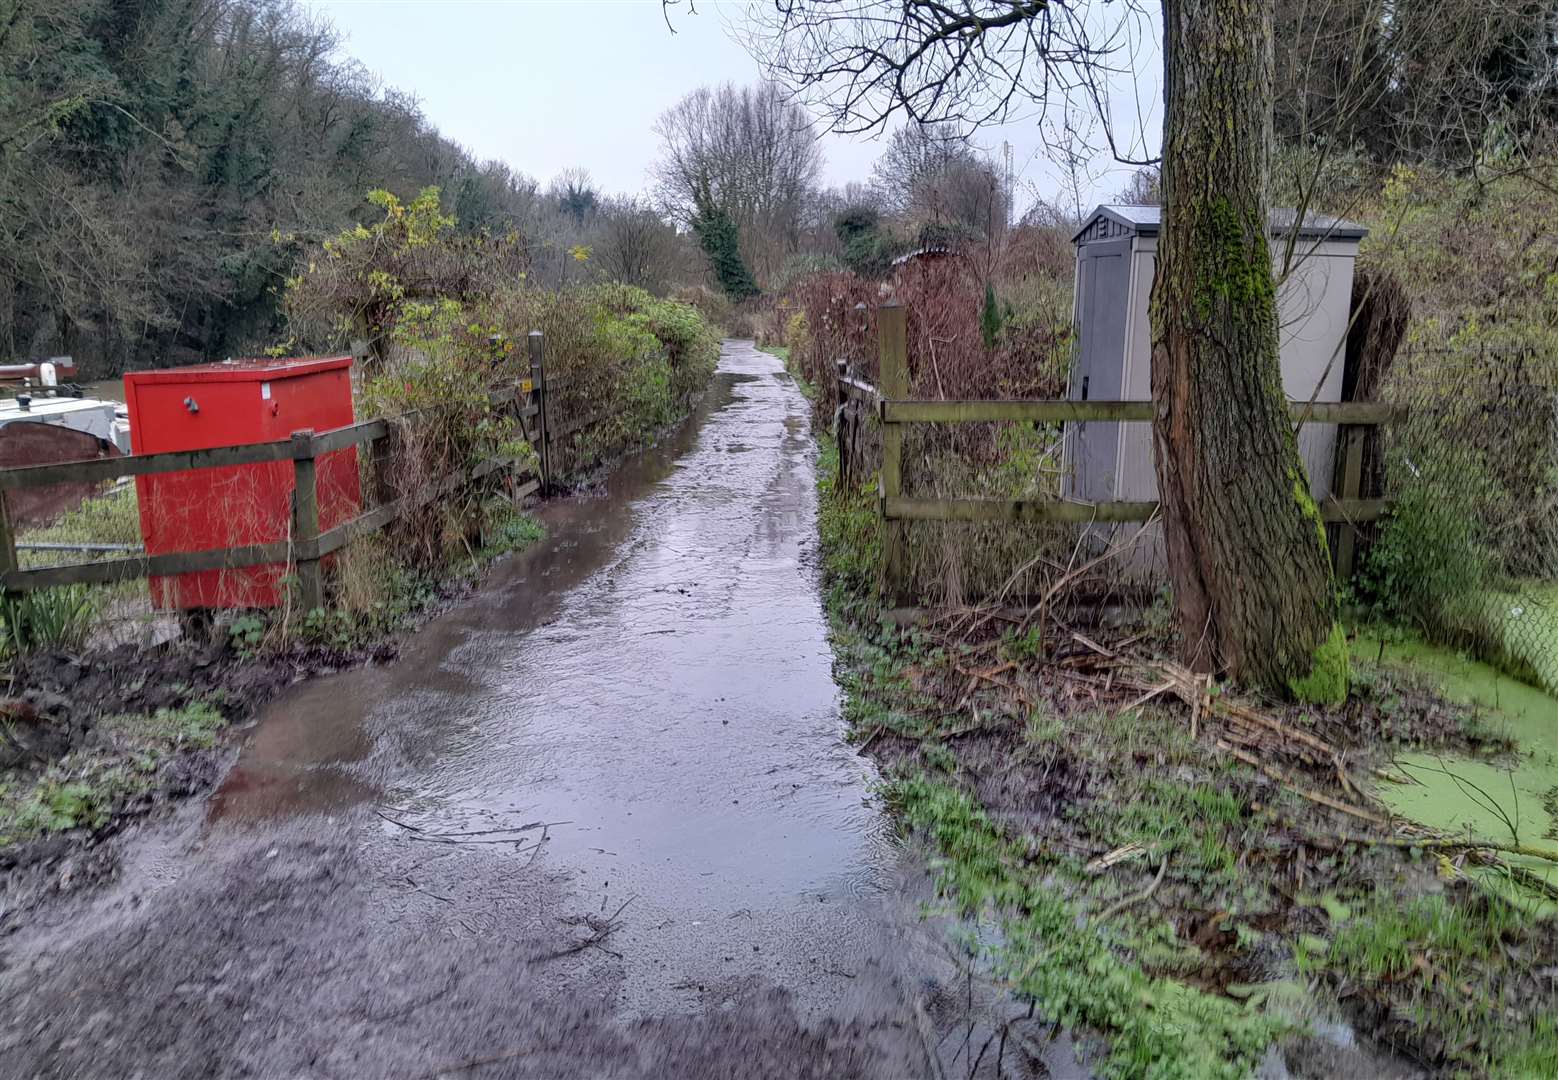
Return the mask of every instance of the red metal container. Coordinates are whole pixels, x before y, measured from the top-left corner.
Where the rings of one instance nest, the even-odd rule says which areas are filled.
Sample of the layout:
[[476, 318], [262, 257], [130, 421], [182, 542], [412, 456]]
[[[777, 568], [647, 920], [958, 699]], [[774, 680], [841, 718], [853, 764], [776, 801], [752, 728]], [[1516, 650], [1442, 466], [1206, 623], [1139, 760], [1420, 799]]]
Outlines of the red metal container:
[[[320, 433], [354, 423], [349, 357], [330, 358], [252, 359], [127, 374], [124, 380], [134, 454], [193, 450], [289, 439], [293, 432], [311, 428]], [[285, 540], [290, 532], [294, 467], [291, 461], [136, 477], [142, 535], [148, 555], [195, 551]], [[154, 606], [165, 609], [280, 606], [286, 565], [271, 564], [150, 578]], [[316, 466], [321, 531], [356, 517], [361, 502], [356, 449], [348, 448], [321, 455]]]

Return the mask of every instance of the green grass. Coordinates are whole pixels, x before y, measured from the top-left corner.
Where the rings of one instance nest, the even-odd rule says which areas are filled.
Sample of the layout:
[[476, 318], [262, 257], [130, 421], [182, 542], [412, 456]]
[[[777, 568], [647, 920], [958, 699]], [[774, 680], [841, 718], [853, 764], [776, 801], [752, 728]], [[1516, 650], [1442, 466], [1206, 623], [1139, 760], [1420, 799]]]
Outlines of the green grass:
[[[876, 510], [874, 481], [863, 482], [855, 490], [841, 490], [838, 485], [838, 447], [831, 438], [821, 435], [818, 468], [819, 507], [819, 533], [831, 602], [857, 613], [865, 612], [875, 604], [882, 550], [882, 525]], [[873, 610], [868, 617], [874, 621]]]
[[100, 829], [131, 800], [154, 791], [160, 769], [172, 755], [184, 750], [211, 749], [226, 720], [210, 703], [195, 703], [180, 709], [162, 709], [154, 713], [108, 717], [98, 723], [91, 746], [75, 750], [49, 765], [39, 777], [15, 776], [0, 779], [0, 846], [38, 839], [49, 834], [77, 828]]
[[1548, 1005], [1517, 978], [1530, 973], [1513, 970], [1525, 963], [1522, 931], [1528, 921], [1518, 909], [1486, 892], [1471, 902], [1453, 902], [1442, 895], [1428, 895], [1404, 902], [1392, 892], [1381, 889], [1355, 918], [1340, 918], [1332, 940], [1319, 956], [1300, 954], [1300, 970], [1313, 969], [1320, 963], [1368, 987], [1388, 985], [1395, 996], [1407, 993], [1407, 1004], [1396, 1006], [1417, 1024], [1441, 1032], [1450, 1048], [1481, 1046], [1472, 1063], [1493, 1076], [1558, 1076], [1558, 1034]]
[[[141, 541], [140, 521], [135, 487], [127, 484], [102, 495], [87, 499], [46, 526], [22, 531], [18, 536], [19, 542], [50, 543], [111, 543], [140, 545]], [[20, 552], [22, 566], [43, 565], [79, 558], [79, 553], [57, 552]]]
[[[1448, 895], [1412, 900], [1435, 885], [1431, 870], [1390, 849], [1303, 849], [1303, 890], [1293, 891], [1294, 830], [1314, 820], [1315, 808], [1290, 791], [1275, 789], [1203, 739], [1191, 740], [1183, 713], [1156, 704], [1132, 711], [1041, 705], [1020, 716], [982, 716], [993, 732], [1009, 721], [1011, 741], [993, 766], [975, 756], [961, 760], [953, 730], [967, 730], [972, 713], [951, 706], [968, 675], [946, 671], [958, 648], [881, 622], [875, 596], [880, 540], [869, 489], [836, 491], [836, 453], [824, 438], [819, 471], [821, 547], [845, 715], [857, 740], [881, 729], [908, 738], [888, 753], [886, 794], [895, 813], [929, 845], [941, 893], [964, 916], [996, 924], [998, 931], [980, 935], [988, 970], [1052, 1021], [1103, 1035], [1109, 1048], [1097, 1071], [1112, 1077], [1229, 1077], [1249, 1075], [1272, 1042], [1318, 1015], [1334, 1016], [1333, 987], [1378, 986], [1379, 1001], [1392, 1016], [1407, 1009], [1430, 1054], [1437, 1035], [1450, 1040], [1448, 1068], [1498, 1076], [1558, 1076], [1558, 1024], [1540, 1012], [1547, 997], [1515, 967], [1551, 964], [1551, 951], [1522, 913], [1465, 882]], [[1030, 826], [981, 805], [975, 796], [1007, 768], [1040, 782], [1057, 775], [1055, 817]], [[1012, 632], [996, 644], [999, 659], [1038, 663], [1041, 638]], [[1084, 858], [1136, 844], [1145, 852], [1105, 873], [1087, 873]], [[1364, 663], [1359, 681], [1376, 696], [1393, 693], [1390, 675]], [[1166, 861], [1165, 877], [1153, 901], [1112, 910], [1138, 893]], [[1441, 973], [1425, 978], [1416, 965], [1443, 953]], [[1200, 989], [1207, 979], [1230, 979], [1227, 996]], [[1205, 946], [1187, 936], [1198, 925], [1216, 928]], [[1508, 706], [1511, 692], [1501, 681], [1495, 696]]]
[[[140, 594], [146, 586], [137, 580], [105, 585], [79, 585], [24, 592], [0, 605], [0, 656], [49, 648], [81, 648], [106, 609], [117, 600]], [[101, 496], [86, 499], [47, 526], [26, 530], [17, 535], [20, 543], [93, 543], [140, 544], [141, 538], [135, 488], [127, 484]], [[114, 556], [77, 551], [17, 551], [20, 567], [29, 568], [80, 561], [96, 561]]]
[[809, 401], [816, 401], [819, 392], [817, 387], [805, 377], [799, 364], [792, 359], [792, 349], [786, 345], [761, 346], [760, 350], [780, 358], [786, 372], [790, 374], [805, 398]]
[[486, 560], [527, 548], [543, 539], [547, 530], [534, 516], [516, 508], [506, 500], [494, 500], [485, 508], [480, 556]]
[[1115, 946], [1109, 927], [1093, 924], [1034, 861], [1028, 843], [1007, 837], [968, 795], [947, 784], [919, 776], [889, 785], [889, 801], [914, 831], [923, 834], [938, 855], [935, 865], [941, 890], [965, 916], [994, 915], [1002, 924], [1001, 944], [990, 948], [995, 967], [1019, 994], [1033, 1000], [1047, 1020], [1102, 1031], [1109, 1039], [1108, 1055], [1099, 1065], [1102, 1076], [1233, 1080], [1249, 1074], [1270, 1042], [1284, 1031], [1285, 1023], [1250, 1006], [1150, 975]]
[[86, 642], [98, 617], [104, 599], [100, 587], [73, 585], [30, 591], [6, 596], [0, 604], [0, 658], [41, 649], [75, 649]]
[[1189, 880], [1223, 900], [1240, 885], [1238, 852], [1249, 809], [1233, 795], [1209, 783], [1166, 778], [1158, 772], [1123, 774], [1112, 798], [1077, 808], [1088, 817], [1088, 831], [1097, 837], [1100, 843], [1112, 848], [1139, 843], [1158, 857], [1171, 859], [1177, 880]]

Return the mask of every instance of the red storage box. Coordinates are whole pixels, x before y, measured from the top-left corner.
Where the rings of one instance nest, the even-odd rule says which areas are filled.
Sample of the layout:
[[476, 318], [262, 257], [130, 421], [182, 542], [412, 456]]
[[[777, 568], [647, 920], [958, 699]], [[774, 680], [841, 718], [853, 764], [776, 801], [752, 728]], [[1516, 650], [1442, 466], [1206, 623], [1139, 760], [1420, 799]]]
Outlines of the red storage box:
[[[134, 454], [150, 454], [285, 440], [304, 428], [322, 432], [354, 423], [350, 375], [351, 357], [332, 358], [252, 359], [127, 374], [124, 380]], [[136, 477], [141, 529], [148, 555], [234, 547], [285, 540], [290, 533], [294, 465], [285, 461]], [[282, 563], [150, 578], [153, 605], [161, 609], [257, 607], [279, 606], [284, 598]], [[322, 532], [357, 516], [361, 502], [356, 450], [350, 447], [320, 456], [316, 466], [320, 527]]]

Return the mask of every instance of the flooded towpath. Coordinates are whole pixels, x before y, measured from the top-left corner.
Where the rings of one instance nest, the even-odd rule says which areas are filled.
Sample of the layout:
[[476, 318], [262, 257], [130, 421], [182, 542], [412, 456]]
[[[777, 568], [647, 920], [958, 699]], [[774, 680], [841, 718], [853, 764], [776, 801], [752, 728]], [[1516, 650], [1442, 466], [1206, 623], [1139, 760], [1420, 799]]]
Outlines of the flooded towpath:
[[807, 404], [774, 357], [730, 341], [707, 399], [680, 435], [613, 474], [602, 493], [556, 501], [543, 509], [548, 539], [497, 567], [481, 592], [410, 639], [397, 663], [301, 684], [266, 711], [216, 798], [133, 844], [121, 884], [7, 944], [0, 973], [3, 1075], [314, 1076], [927, 1076], [924, 994], [936, 962], [900, 892], [899, 855], [861, 759], [844, 744], [815, 564], [815, 473]]

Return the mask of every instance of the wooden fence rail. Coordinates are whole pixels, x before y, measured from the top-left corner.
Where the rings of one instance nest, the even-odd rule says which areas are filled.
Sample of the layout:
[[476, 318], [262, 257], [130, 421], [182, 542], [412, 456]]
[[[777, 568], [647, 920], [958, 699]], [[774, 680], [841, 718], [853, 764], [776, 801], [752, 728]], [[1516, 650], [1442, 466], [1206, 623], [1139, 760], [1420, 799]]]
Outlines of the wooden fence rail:
[[[1158, 502], [966, 498], [950, 499], [906, 497], [902, 491], [903, 425], [916, 423], [1024, 422], [1067, 423], [1096, 421], [1151, 422], [1156, 412], [1152, 401], [996, 400], [919, 400], [910, 398], [905, 307], [891, 302], [878, 310], [880, 386], [873, 386], [851, 375], [846, 362], [838, 361], [838, 388], [841, 414], [852, 402], [865, 408], [881, 425], [882, 456], [878, 484], [878, 514], [884, 522], [883, 588], [892, 603], [905, 602], [908, 560], [906, 521], [924, 521], [982, 523], [1112, 523], [1149, 521], [1158, 511]], [[1325, 522], [1340, 525], [1334, 552], [1338, 577], [1351, 577], [1355, 557], [1357, 525], [1378, 519], [1389, 510], [1390, 500], [1360, 498], [1364, 434], [1367, 428], [1402, 421], [1406, 410], [1383, 402], [1294, 403], [1289, 407], [1295, 424], [1327, 423], [1340, 425], [1340, 496], [1328, 496], [1318, 507]], [[840, 432], [852, 429], [840, 422]], [[841, 448], [841, 461], [850, 456]]]
[[[304, 611], [323, 605], [324, 591], [320, 560], [355, 540], [379, 529], [423, 506], [501, 469], [515, 469], [516, 461], [490, 458], [403, 496], [381, 474], [376, 485], [376, 505], [347, 522], [320, 531], [316, 461], [321, 455], [361, 444], [398, 444], [402, 430], [429, 419], [429, 409], [398, 417], [376, 419], [325, 432], [301, 431], [282, 441], [145, 455], [135, 455], [0, 470], [0, 595], [73, 584], [103, 584], [138, 578], [279, 563], [293, 565]], [[123, 477], [144, 476], [287, 461], [294, 463], [294, 488], [290, 539], [256, 544], [23, 569], [18, 566], [15, 538], [6, 504], [6, 492], [63, 483], [96, 484]], [[539, 330], [529, 334], [530, 377], [518, 381], [512, 390], [494, 391], [489, 398], [495, 406], [510, 406], [540, 460], [537, 475], [516, 471], [514, 480], [528, 479], [511, 491], [516, 500], [551, 488], [554, 433], [548, 421], [544, 341]]]

